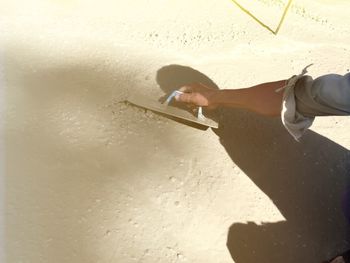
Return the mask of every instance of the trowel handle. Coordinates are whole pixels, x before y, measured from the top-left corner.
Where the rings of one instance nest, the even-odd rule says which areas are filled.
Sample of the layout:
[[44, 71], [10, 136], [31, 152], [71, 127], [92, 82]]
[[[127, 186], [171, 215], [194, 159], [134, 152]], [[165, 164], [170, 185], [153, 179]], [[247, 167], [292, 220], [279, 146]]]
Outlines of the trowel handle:
[[[174, 90], [166, 100], [166, 104], [167, 104], [171, 103], [169, 102], [177, 95], [185, 93], [177, 90], [175, 90], [175, 92]], [[204, 115], [203, 114], [203, 113], [201, 105], [198, 109], [197, 118], [201, 120], [205, 120], [206, 119]]]
[[183, 94], [183, 92], [176, 90], [175, 91], [174, 90], [166, 100], [166, 104], [169, 104], [170, 102], [176, 95]]

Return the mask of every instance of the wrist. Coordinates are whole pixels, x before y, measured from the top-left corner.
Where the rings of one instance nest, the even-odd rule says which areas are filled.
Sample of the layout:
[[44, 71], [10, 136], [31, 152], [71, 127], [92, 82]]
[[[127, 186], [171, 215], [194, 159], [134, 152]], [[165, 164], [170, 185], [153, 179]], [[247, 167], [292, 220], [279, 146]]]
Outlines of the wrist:
[[208, 106], [211, 107], [216, 107], [221, 105], [222, 103], [222, 98], [221, 100], [222, 94], [222, 90], [213, 90], [212, 93], [209, 98], [208, 102]]

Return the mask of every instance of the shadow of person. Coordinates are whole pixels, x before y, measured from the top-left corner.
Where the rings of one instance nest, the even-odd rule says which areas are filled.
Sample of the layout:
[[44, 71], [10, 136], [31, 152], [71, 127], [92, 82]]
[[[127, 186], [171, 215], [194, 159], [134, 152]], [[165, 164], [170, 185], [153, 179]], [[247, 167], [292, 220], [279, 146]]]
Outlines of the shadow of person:
[[[299, 262], [320, 262], [347, 248], [349, 230], [341, 210], [341, 204], [342, 194], [348, 182], [350, 154], [348, 150], [332, 141], [312, 131], [307, 132], [300, 143], [296, 142], [286, 131], [278, 118], [268, 118], [246, 111], [234, 109], [225, 109], [220, 111], [219, 129], [214, 130], [231, 159], [274, 203], [284, 217], [285, 221], [258, 225], [252, 222], [245, 224], [236, 223], [231, 226], [228, 233], [227, 246], [233, 259], [237, 263], [244, 263], [257, 262], [261, 263], [282, 262], [292, 263]], [[215, 83], [203, 74], [191, 68], [177, 65], [171, 65], [160, 70], [157, 75], [157, 80], [161, 88], [165, 91], [167, 87], [178, 87], [184, 84], [198, 81], [209, 86], [216, 87]]]
[[221, 142], [232, 159], [274, 203], [287, 221], [258, 225], [252, 223], [246, 224], [233, 224], [229, 229], [227, 246], [235, 262], [291, 262], [319, 262], [330, 257], [335, 253], [346, 249], [347, 226], [341, 210], [341, 199], [346, 185], [349, 166], [349, 154], [348, 150], [328, 139], [312, 131], [307, 132], [300, 143], [294, 141], [281, 124], [279, 119], [264, 118], [253, 113], [234, 110], [226, 110], [222, 119], [223, 125], [217, 132]]

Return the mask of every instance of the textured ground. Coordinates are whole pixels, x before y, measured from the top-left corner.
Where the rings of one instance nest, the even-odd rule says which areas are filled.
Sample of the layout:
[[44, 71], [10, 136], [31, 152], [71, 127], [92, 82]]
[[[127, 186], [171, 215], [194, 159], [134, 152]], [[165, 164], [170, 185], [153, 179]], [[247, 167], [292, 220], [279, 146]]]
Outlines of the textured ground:
[[[350, 232], [340, 211], [341, 194], [348, 178], [350, 139], [349, 135], [350, 119], [346, 117], [320, 117], [299, 144], [281, 126], [280, 120], [263, 118], [249, 112], [222, 110], [219, 130], [200, 130], [120, 102], [132, 91], [155, 98], [187, 82], [199, 81], [221, 88], [242, 88], [262, 82], [287, 78], [311, 63], [310, 74], [315, 77], [329, 72], [344, 74], [350, 69], [349, 1], [294, 1], [279, 34], [274, 36], [241, 11], [231, 1], [179, 0], [175, 1], [141, 0], [127, 2], [106, 0], [96, 1], [52, 1], [5, 1], [0, 2], [0, 65], [1, 115], [3, 135], [0, 146], [3, 166], [4, 220], [6, 262], [72, 262], [76, 263], [101, 262], [191, 262], [216, 263], [319, 262], [349, 246], [345, 236]], [[275, 28], [287, 1], [239, 1], [270, 26]]]

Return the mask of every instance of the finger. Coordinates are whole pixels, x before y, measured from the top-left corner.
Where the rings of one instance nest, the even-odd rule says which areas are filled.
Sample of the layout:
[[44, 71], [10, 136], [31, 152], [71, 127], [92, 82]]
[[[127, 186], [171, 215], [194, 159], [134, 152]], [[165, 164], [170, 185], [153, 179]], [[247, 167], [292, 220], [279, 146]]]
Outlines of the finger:
[[182, 93], [184, 94], [179, 94], [175, 96], [176, 101], [178, 101], [186, 103], [193, 103], [194, 105], [193, 100], [193, 94], [191, 93]]
[[182, 92], [188, 93], [193, 92], [193, 88], [191, 86], [187, 85], [183, 86], [179, 89], [178, 90]]

